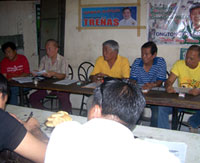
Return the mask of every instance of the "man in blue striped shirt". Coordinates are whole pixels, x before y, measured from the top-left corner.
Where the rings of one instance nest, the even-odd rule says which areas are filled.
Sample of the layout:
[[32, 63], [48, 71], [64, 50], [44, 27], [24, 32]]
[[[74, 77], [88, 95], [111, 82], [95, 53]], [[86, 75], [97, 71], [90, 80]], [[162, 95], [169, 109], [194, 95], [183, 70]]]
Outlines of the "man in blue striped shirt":
[[[153, 42], [147, 42], [141, 46], [141, 58], [137, 58], [132, 65], [130, 75], [130, 79], [132, 79], [132, 81], [140, 85], [141, 85], [143, 92], [149, 92], [147, 91], [154, 87], [160, 87], [162, 84], [166, 79], [166, 72], [167, 72], [166, 68], [166, 64], [165, 60], [161, 57], [157, 57], [157, 47], [155, 43]], [[153, 127], [158, 127], [157, 119], [159, 110], [158, 107], [158, 106], [151, 105], [152, 116], [151, 117], [151, 124], [149, 124]]]

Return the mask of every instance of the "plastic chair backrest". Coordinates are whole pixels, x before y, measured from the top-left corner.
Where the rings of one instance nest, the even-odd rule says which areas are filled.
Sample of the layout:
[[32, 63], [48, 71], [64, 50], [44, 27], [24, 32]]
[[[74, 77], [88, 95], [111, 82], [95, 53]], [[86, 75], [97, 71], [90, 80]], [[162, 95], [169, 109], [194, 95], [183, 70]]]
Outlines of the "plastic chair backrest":
[[68, 72], [69, 70], [68, 77], [69, 79], [73, 79], [73, 74], [74, 76], [73, 71], [73, 70], [70, 64], [68, 64]]
[[94, 67], [95, 66], [91, 63], [86, 61], [86, 62], [81, 63], [78, 68], [78, 77], [79, 81], [89, 81], [89, 76], [92, 71]]

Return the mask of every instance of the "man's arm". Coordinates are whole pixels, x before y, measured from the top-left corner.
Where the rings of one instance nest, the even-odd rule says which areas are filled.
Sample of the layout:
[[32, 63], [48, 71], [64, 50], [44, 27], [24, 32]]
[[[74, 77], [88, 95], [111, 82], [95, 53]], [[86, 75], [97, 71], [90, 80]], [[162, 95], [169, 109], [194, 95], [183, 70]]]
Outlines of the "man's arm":
[[94, 75], [90, 75], [89, 79], [93, 82], [102, 82], [104, 77], [109, 76], [107, 75], [102, 73], [98, 73]]
[[19, 154], [26, 158], [27, 158], [35, 162], [39, 163], [43, 163], [44, 161], [45, 155], [47, 144], [44, 143], [35, 138], [31, 133], [27, 132], [25, 136], [21, 142], [14, 151]]
[[64, 79], [66, 76], [66, 74], [54, 72], [55, 71], [48, 71], [48, 72], [44, 74], [44, 76], [49, 77], [56, 77], [58, 79]]
[[175, 93], [175, 91], [173, 87], [173, 85], [175, 81], [177, 78], [177, 76], [172, 72], [170, 72], [170, 74], [166, 82], [165, 83], [165, 87], [167, 92], [170, 93]]
[[27, 130], [28, 131], [34, 136], [41, 141], [45, 143], [48, 143], [48, 137], [41, 131], [39, 122], [34, 118], [31, 118], [27, 121], [29, 122], [21, 122], [25, 125], [24, 126]]
[[145, 89], [150, 89], [156, 87], [160, 87], [162, 85], [163, 81], [161, 80], [157, 80], [156, 82], [148, 83], [144, 84], [142, 88]]
[[27, 121], [29, 122], [20, 121], [22, 120], [18, 119], [16, 115], [11, 113], [8, 113], [22, 124], [24, 125], [24, 126], [27, 130], [29, 132], [38, 139], [44, 143], [48, 143], [49, 138], [41, 131], [39, 122], [34, 118], [31, 118]]
[[21, 143], [20, 143], [14, 151], [23, 156], [35, 162], [43, 163], [44, 162], [45, 154], [47, 146], [48, 141], [48, 137], [41, 131], [40, 126], [37, 120], [33, 118], [30, 118], [28, 122], [22, 122], [22, 123], [27, 130], [27, 132]]
[[195, 88], [191, 89], [188, 93], [195, 96], [200, 95], [200, 88]]
[[[47, 144], [41, 141], [35, 137], [28, 131], [24, 128], [23, 124], [32, 124], [34, 127], [36, 124], [28, 122], [27, 123], [23, 122], [16, 117], [15, 115], [10, 113], [10, 116], [8, 113], [1, 110], [0, 109], [0, 114], [2, 122], [1, 123], [1, 128], [3, 132], [1, 134], [1, 138], [5, 139], [4, 140], [3, 144], [4, 148], [7, 148], [18, 153], [19, 154], [35, 162], [44, 162], [44, 160], [46, 149]], [[28, 129], [31, 129], [32, 128], [28, 125], [30, 128]], [[30, 121], [32, 119], [31, 117]]]

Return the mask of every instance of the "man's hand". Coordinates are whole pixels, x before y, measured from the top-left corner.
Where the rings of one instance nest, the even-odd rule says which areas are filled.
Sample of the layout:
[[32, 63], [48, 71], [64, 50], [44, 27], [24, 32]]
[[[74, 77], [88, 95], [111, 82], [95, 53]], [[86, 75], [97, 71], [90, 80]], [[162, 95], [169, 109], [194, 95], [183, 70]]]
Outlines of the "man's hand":
[[188, 93], [192, 95], [196, 96], [200, 94], [200, 89], [196, 88], [192, 88], [194, 89], [191, 89]]
[[142, 88], [144, 90], [149, 90], [154, 87], [155, 87], [155, 84], [153, 83], [147, 83], [143, 85]]
[[31, 132], [32, 130], [36, 128], [40, 128], [40, 125], [38, 121], [34, 118], [31, 118], [27, 121], [29, 122], [23, 122], [24, 126], [27, 130]]
[[33, 77], [37, 76], [36, 72], [40, 72], [37, 70], [32, 71], [31, 73]]
[[48, 77], [50, 78], [55, 76], [56, 72], [51, 71], [47, 71], [49, 72], [43, 74], [43, 76]]
[[107, 75], [102, 73], [98, 73], [98, 74], [92, 76], [91, 79], [93, 82], [102, 82], [104, 77], [109, 76]]
[[175, 89], [171, 86], [170, 86], [166, 87], [167, 94], [168, 93], [176, 93]]

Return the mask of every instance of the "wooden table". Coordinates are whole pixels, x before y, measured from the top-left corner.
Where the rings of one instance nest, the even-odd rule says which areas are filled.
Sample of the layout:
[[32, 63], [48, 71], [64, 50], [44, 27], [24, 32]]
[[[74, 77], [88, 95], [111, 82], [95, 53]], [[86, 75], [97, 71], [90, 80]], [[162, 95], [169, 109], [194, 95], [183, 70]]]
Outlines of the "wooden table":
[[[170, 94], [164, 91], [156, 91], [152, 90], [145, 94], [144, 94], [146, 101], [147, 105], [148, 104], [163, 106], [168, 106], [173, 107], [172, 129], [177, 129], [178, 119], [177, 115], [178, 115], [178, 108], [196, 109], [200, 109], [200, 95], [198, 96], [194, 96], [186, 94], [185, 98], [179, 97], [178, 98], [178, 94]], [[9, 81], [10, 86], [18, 86], [20, 89], [20, 93], [21, 97], [23, 97], [23, 88], [28, 87], [26, 88], [41, 89], [50, 90], [67, 92], [70, 93], [77, 94], [92, 95], [94, 89], [90, 88], [84, 88], [82, 87], [88, 83], [81, 82], [83, 83], [80, 85], [78, 85], [77, 82], [69, 85], [64, 85], [52, 84], [57, 81], [59, 80], [53, 79], [48, 79], [46, 80], [40, 81], [36, 86], [33, 82], [29, 83], [25, 83], [21, 84], [15, 81]], [[22, 107], [24, 103], [22, 98], [20, 98], [20, 104]]]
[[20, 91], [20, 105], [23, 106], [24, 106], [24, 99], [22, 98], [23, 96], [23, 88], [41, 89], [47, 90], [58, 91], [66, 92], [76, 94], [92, 95], [94, 89], [90, 88], [83, 88], [81, 87], [87, 83], [82, 82], [82, 84], [80, 85], [77, 84], [77, 82], [69, 85], [65, 85], [53, 84], [57, 81], [60, 81], [56, 79], [44, 79], [46, 80], [39, 81], [37, 85], [36, 85], [32, 82], [28, 83], [24, 83], [22, 84], [12, 80], [13, 81], [9, 81], [9, 85], [11, 86], [15, 86], [19, 87]]
[[[199, 153], [200, 149], [200, 134], [195, 134], [187, 132], [169, 130], [165, 129], [156, 128], [144, 126], [137, 125], [133, 132], [134, 135], [137, 136], [142, 139], [145, 138], [155, 139], [173, 142], [183, 142], [187, 144], [187, 151], [186, 156], [185, 163], [199, 163], [200, 161], [200, 157]], [[10, 112], [17, 115], [17, 117], [21, 119], [22, 120], [26, 120], [31, 111], [32, 113], [33, 111], [33, 117], [37, 119], [39, 121], [41, 129], [45, 133], [49, 136], [51, 135], [52, 129], [48, 127], [47, 128], [44, 124], [46, 120], [53, 112], [36, 109], [18, 106], [11, 105], [7, 105], [6, 107], [6, 111]], [[86, 122], [88, 118], [79, 116], [71, 115], [72, 119], [81, 123], [82, 124]]]
[[200, 95], [196, 96], [194, 96], [187, 94], [186, 93], [185, 98], [179, 97], [177, 93], [170, 94], [164, 91], [154, 91], [152, 90], [145, 94], [146, 103], [149, 104], [163, 106], [168, 106], [173, 108], [172, 117], [172, 129], [176, 130], [178, 125], [178, 108], [195, 109], [200, 109]]

